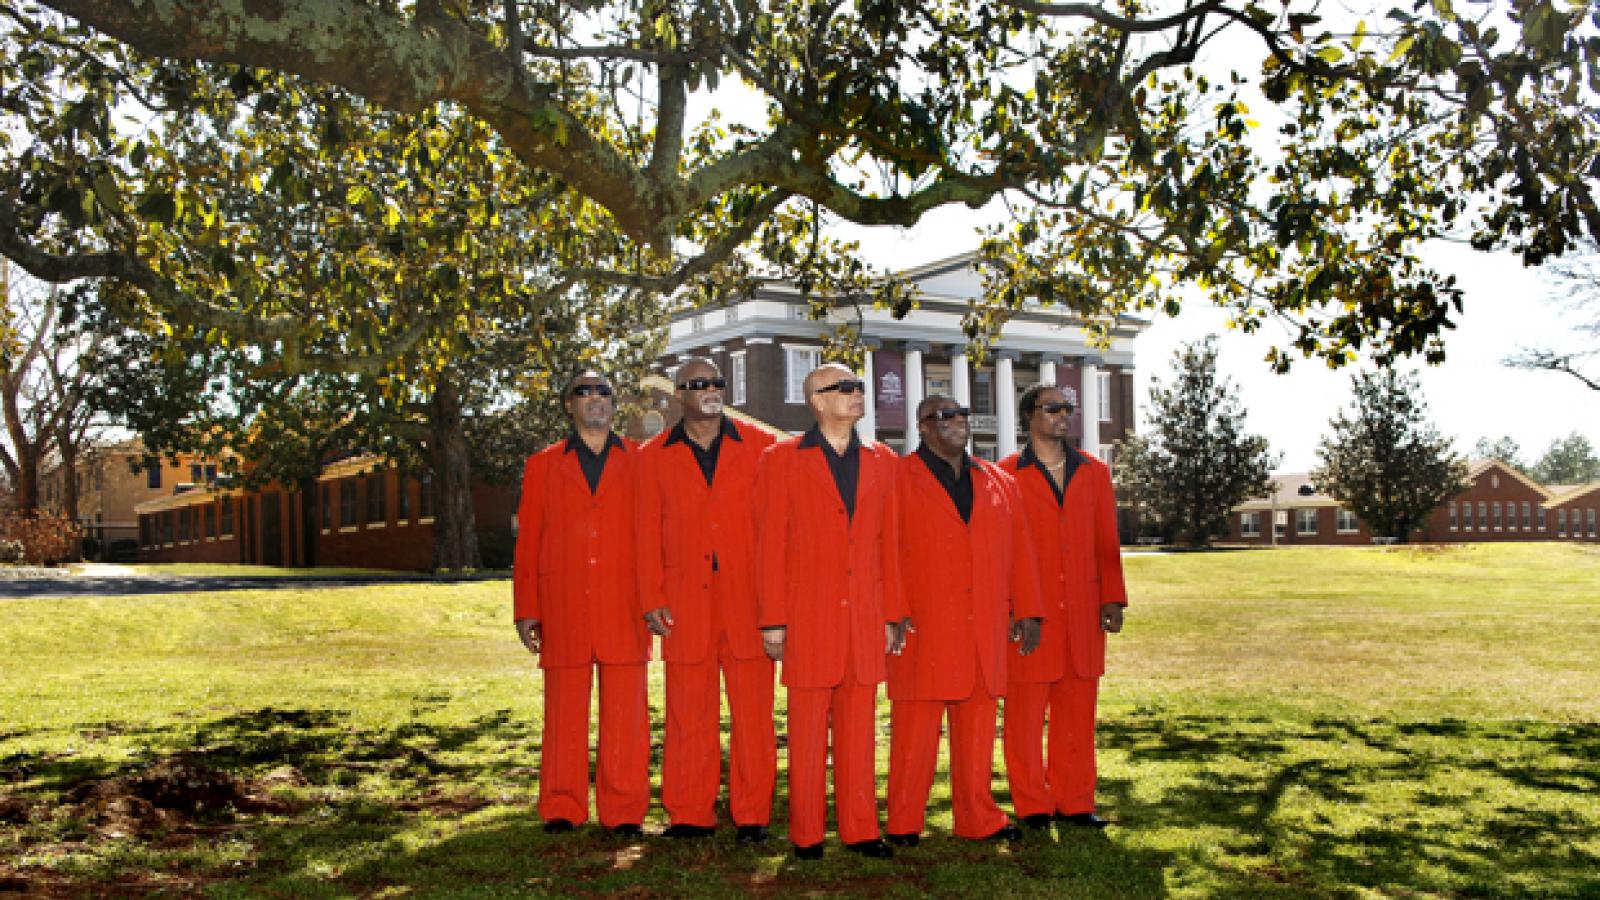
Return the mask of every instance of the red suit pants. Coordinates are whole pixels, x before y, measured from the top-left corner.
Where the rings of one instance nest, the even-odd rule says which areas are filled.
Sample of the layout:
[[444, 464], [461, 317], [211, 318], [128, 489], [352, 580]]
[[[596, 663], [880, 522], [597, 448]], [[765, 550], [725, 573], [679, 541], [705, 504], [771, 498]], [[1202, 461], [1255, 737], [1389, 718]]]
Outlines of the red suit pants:
[[[1057, 813], [1068, 815], [1095, 811], [1096, 766], [1095, 761], [1095, 716], [1099, 678], [1081, 678], [1069, 673], [1055, 682], [1009, 682], [1005, 706], [1003, 745], [1014, 809], [1018, 816]], [[1047, 711], [1048, 715], [1048, 763], [1044, 752]]]
[[942, 722], [947, 714], [950, 722], [950, 781], [955, 835], [965, 838], [986, 838], [1008, 824], [1007, 818], [994, 799], [991, 784], [993, 764], [997, 701], [979, 686], [970, 697], [960, 700], [895, 700], [892, 705], [892, 720], [887, 831], [892, 834], [919, 834], [923, 830], [928, 799], [935, 775]]
[[724, 638], [713, 659], [694, 664], [669, 662], [666, 666], [666, 705], [661, 798], [671, 823], [712, 827], [716, 825], [715, 803], [721, 779], [721, 696], [718, 683], [719, 669], [725, 684], [731, 718], [729, 749], [729, 808], [736, 825], [767, 825], [770, 820], [776, 773], [776, 737], [773, 715], [774, 665], [768, 658], [736, 659]]
[[645, 663], [612, 665], [604, 664], [544, 669], [545, 698], [538, 812], [543, 820], [563, 819], [578, 825], [588, 820], [590, 699], [594, 669], [599, 669], [599, 739], [594, 781], [599, 822], [605, 827], [642, 823], [649, 804], [649, 728]]
[[798, 847], [821, 843], [826, 833], [826, 779], [831, 731], [834, 803], [839, 838], [847, 844], [879, 839], [880, 834], [876, 800], [875, 752], [875, 714], [878, 689], [876, 684], [861, 684], [848, 672], [843, 683], [830, 688], [788, 688], [789, 840]]

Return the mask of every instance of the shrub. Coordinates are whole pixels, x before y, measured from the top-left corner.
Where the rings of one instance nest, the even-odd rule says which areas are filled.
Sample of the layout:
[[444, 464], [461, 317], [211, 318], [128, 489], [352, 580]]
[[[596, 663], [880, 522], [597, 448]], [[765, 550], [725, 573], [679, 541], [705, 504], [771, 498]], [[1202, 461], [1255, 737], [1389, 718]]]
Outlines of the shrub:
[[9, 512], [0, 513], [0, 541], [14, 541], [22, 546], [21, 562], [31, 564], [55, 564], [71, 559], [76, 550], [80, 530], [78, 524], [59, 513], [36, 512], [29, 514]]
[[10, 539], [2, 539], [0, 543], [0, 564], [8, 564], [12, 565], [21, 564], [25, 557], [25, 549], [21, 541]]

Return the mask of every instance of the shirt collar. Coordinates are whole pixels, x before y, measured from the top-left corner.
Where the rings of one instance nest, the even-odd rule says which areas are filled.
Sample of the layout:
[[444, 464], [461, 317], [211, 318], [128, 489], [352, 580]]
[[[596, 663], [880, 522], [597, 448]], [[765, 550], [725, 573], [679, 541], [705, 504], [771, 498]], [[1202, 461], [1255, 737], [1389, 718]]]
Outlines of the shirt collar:
[[[936, 463], [946, 471], [959, 477], [960, 473], [957, 469], [952, 468], [944, 459], [930, 449], [927, 444], [923, 443], [917, 447], [915, 452], [926, 462], [930, 464]], [[969, 470], [975, 470], [979, 468], [975, 460], [963, 450], [960, 469]]]
[[[589, 449], [580, 436], [575, 430], [570, 432], [565, 442], [564, 452], [572, 452], [580, 448], [586, 451]], [[626, 446], [615, 432], [608, 432], [605, 448], [615, 447], [626, 451]]]
[[[670, 446], [676, 443], [687, 442], [688, 438], [682, 419], [672, 428], [662, 446]], [[742, 442], [742, 438], [729, 417], [724, 414], [721, 418], [720, 435]]]
[[[800, 449], [814, 448], [824, 446], [825, 440], [820, 431], [820, 426], [814, 425], [804, 433], [798, 445]], [[858, 432], [852, 427], [850, 431], [850, 437], [845, 454], [860, 447]], [[831, 443], [828, 447], [831, 451]]]
[[[1031, 440], [1024, 447], [1019, 456], [1018, 462], [1019, 466], [1035, 465], [1044, 468], [1043, 464], [1036, 455]], [[1063, 442], [1062, 446], [1064, 454], [1070, 454], [1075, 451]]]

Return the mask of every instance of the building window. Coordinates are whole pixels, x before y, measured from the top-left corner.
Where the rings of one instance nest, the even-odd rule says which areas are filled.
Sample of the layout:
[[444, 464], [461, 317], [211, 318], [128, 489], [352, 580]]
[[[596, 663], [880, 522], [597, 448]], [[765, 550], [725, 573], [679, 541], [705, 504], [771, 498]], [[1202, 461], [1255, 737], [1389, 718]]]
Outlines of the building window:
[[190, 482], [195, 484], [202, 483], [204, 479], [204, 468], [202, 464], [196, 463], [190, 464]]
[[148, 516], [139, 516], [138, 520], [139, 524], [139, 538], [140, 546], [147, 547], [151, 545], [150, 535], [151, 531], [150, 524]]
[[333, 506], [331, 485], [324, 483], [321, 487], [321, 526], [323, 530], [331, 530], [333, 522]]
[[1099, 422], [1112, 422], [1111, 405], [1111, 383], [1112, 373], [1102, 371], [1097, 373], [1097, 392], [1099, 407]]
[[1274, 536], [1280, 538], [1286, 536], [1288, 523], [1288, 510], [1279, 510], [1274, 512]]
[[[731, 354], [730, 365], [730, 394], [732, 406], [743, 406], [747, 401], [746, 375], [747, 355], [745, 351], [738, 351]], [[734, 311], [730, 307], [730, 314]]]
[[1241, 537], [1258, 537], [1260, 534], [1260, 512], [1242, 512], [1240, 515], [1240, 533]]
[[162, 478], [161, 463], [158, 457], [147, 457], [144, 462], [147, 478], [147, 487], [151, 489], [160, 489], [162, 486]]
[[1296, 510], [1296, 533], [1302, 535], [1317, 534], [1317, 509], [1302, 508]]
[[1564, 538], [1567, 534], [1567, 512], [1564, 508], [1557, 511], [1557, 535]]
[[168, 511], [160, 514], [161, 531], [162, 543], [169, 545], [173, 544], [174, 512]]
[[224, 498], [219, 501], [218, 512], [218, 525], [220, 537], [226, 538], [233, 536], [233, 522], [234, 502], [232, 498]]
[[1488, 513], [1488, 504], [1484, 501], [1479, 501], [1477, 505], [1478, 509], [1477, 513], [1478, 521], [1477, 528], [1481, 531], [1487, 531], [1489, 526]]
[[1458, 503], [1452, 500], [1449, 504], [1449, 529], [1453, 531], [1458, 530], [1459, 525], [1458, 512]]
[[177, 522], [177, 540], [181, 543], [185, 543], [189, 540], [190, 534], [190, 529], [189, 510], [185, 509], [176, 510]]
[[792, 404], [806, 403], [806, 398], [804, 394], [804, 378], [820, 364], [820, 350], [800, 348], [785, 348], [786, 378], [785, 402]]
[[340, 526], [346, 528], [357, 526], [357, 486], [354, 478], [346, 478], [340, 480]]
[[1547, 531], [1547, 509], [1541, 505], [1537, 510], [1537, 527], [1539, 531]]
[[1358, 521], [1353, 511], [1341, 508], [1337, 513], [1336, 528], [1339, 533], [1353, 533], [1358, 531]]
[[1496, 501], [1492, 503], [1493, 525], [1493, 529], [1497, 531], [1502, 530], [1502, 505], [1500, 501]]
[[1527, 501], [1523, 501], [1521, 505], [1521, 527], [1523, 531], [1530, 531], [1532, 528], [1532, 520], [1531, 503]]
[[1590, 538], [1597, 536], [1597, 512], [1595, 508], [1589, 508], [1587, 511], [1587, 527]]
[[419, 496], [418, 513], [419, 519], [425, 520], [433, 518], [434, 499], [433, 494], [433, 482], [431, 473], [423, 475], [419, 480]]
[[201, 537], [214, 539], [216, 537], [215, 526], [215, 521], [208, 506], [202, 506], [197, 508], [197, 512], [199, 519], [199, 526], [197, 537]]
[[1109, 468], [1113, 467], [1114, 444], [1105, 444], [1100, 447], [1100, 453], [1101, 461]]
[[974, 372], [974, 380], [971, 401], [971, 410], [975, 415], [990, 416], [994, 415], [994, 397], [993, 388], [994, 384], [993, 371], [981, 370]]
[[385, 480], [382, 473], [373, 473], [365, 478], [367, 523], [387, 523], [386, 504]]
[[397, 476], [397, 507], [396, 516], [399, 523], [407, 523], [411, 516], [410, 512], [411, 508], [409, 486], [411, 480], [409, 476], [401, 474]]

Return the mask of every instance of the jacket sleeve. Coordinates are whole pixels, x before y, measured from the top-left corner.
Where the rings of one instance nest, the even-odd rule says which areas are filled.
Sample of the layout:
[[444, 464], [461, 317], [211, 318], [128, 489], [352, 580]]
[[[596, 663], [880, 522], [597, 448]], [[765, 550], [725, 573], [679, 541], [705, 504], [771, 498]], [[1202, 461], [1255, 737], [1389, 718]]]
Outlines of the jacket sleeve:
[[1013, 529], [1011, 587], [1012, 616], [1017, 619], [1044, 617], [1044, 605], [1041, 594], [1038, 563], [1019, 484], [1008, 474], [1001, 472], [1000, 476], [1010, 508], [1010, 520]]
[[1095, 468], [1096, 484], [1094, 517], [1095, 537], [1095, 562], [1100, 585], [1100, 604], [1113, 603], [1127, 606], [1127, 600], [1120, 548], [1120, 539], [1117, 527], [1115, 496], [1108, 469], [1102, 465]]
[[513, 577], [513, 613], [516, 620], [541, 618], [538, 590], [538, 568], [547, 467], [542, 455], [536, 453], [528, 457], [525, 466], [517, 517], [518, 531], [514, 554]]
[[883, 456], [889, 461], [884, 465], [891, 483], [885, 493], [887, 507], [883, 513], [883, 529], [881, 539], [881, 568], [883, 583], [884, 612], [887, 621], [897, 623], [912, 615], [902, 576], [901, 543], [900, 539], [902, 474], [904, 468], [891, 453]]
[[665, 586], [665, 562], [663, 556], [663, 531], [662, 518], [664, 485], [661, 477], [665, 470], [660, 450], [641, 450], [638, 458], [637, 475], [635, 540], [637, 549], [638, 599], [644, 612], [667, 606]]
[[790, 514], [788, 476], [783, 463], [781, 447], [773, 446], [764, 451], [758, 465], [755, 495], [757, 549], [756, 556], [757, 600], [757, 626], [763, 628], [787, 626], [786, 600], [788, 532]]

